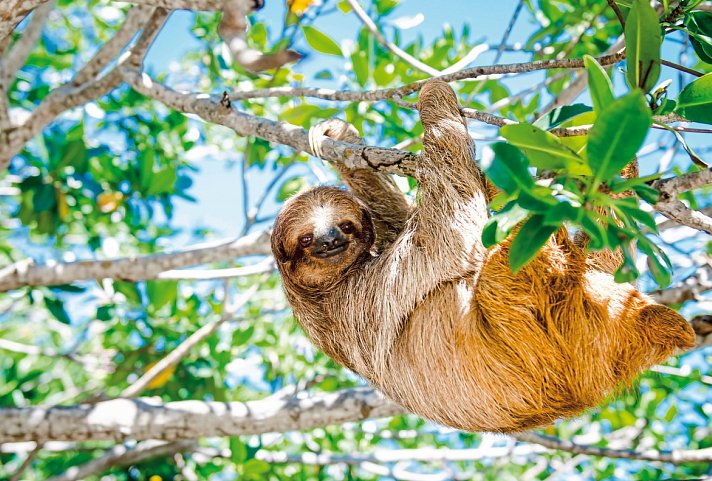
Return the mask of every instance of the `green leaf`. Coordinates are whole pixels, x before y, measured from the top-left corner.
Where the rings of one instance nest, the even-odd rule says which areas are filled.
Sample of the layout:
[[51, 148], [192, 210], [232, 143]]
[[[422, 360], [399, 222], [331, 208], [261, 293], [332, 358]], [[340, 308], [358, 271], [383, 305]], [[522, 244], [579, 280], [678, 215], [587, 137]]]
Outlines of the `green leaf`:
[[549, 239], [554, 232], [558, 229], [558, 225], [546, 225], [544, 222], [544, 217], [540, 215], [534, 215], [527, 220], [521, 227], [513, 241], [510, 248], [509, 261], [511, 270], [515, 274], [530, 261], [534, 258], [539, 250]]
[[587, 158], [596, 183], [612, 178], [633, 159], [638, 149], [642, 145], [652, 121], [651, 115], [642, 91], [636, 90], [621, 98], [617, 99], [605, 108], [597, 118], [590, 132], [587, 147]]
[[677, 104], [675, 111], [689, 120], [712, 124], [712, 73], [708, 73], [692, 82], [685, 87], [680, 94], [677, 100]]
[[301, 28], [309, 45], [317, 51], [327, 54], [338, 56], [342, 56], [343, 54], [341, 49], [337, 43], [324, 33], [312, 26], [304, 25]]
[[495, 215], [489, 219], [484, 228], [482, 234], [482, 240], [484, 245], [488, 248], [502, 241], [507, 237], [514, 227], [526, 218], [530, 214], [527, 210], [521, 207], [515, 202], [511, 202]]
[[177, 281], [146, 281], [146, 291], [149, 302], [149, 307], [154, 313], [163, 307], [174, 302], [177, 298], [178, 293], [177, 289], [178, 283]]
[[174, 187], [177, 180], [177, 168], [174, 166], [169, 166], [154, 173], [150, 184], [144, 194], [151, 195], [171, 193], [174, 191]]
[[56, 319], [65, 324], [72, 324], [68, 314], [65, 309], [64, 304], [61, 300], [57, 298], [52, 298], [45, 295], [44, 301], [47, 308], [52, 314]]
[[660, 50], [662, 43], [662, 37], [657, 13], [648, 0], [633, 0], [631, 10], [626, 20], [625, 35], [627, 62], [627, 79], [631, 88], [640, 88], [647, 92], [656, 85], [660, 72]]
[[623, 254], [624, 260], [622, 264], [614, 274], [614, 280], [619, 283], [631, 282], [638, 278], [640, 274], [635, 264], [634, 260], [630, 254], [628, 249], [624, 247], [621, 250]]
[[685, 14], [685, 24], [687, 27], [691, 43], [695, 51], [702, 61], [708, 63], [712, 63], [712, 12], [700, 11], [692, 11]]
[[601, 65], [591, 55], [584, 55], [584, 61], [588, 74], [589, 89], [592, 99], [595, 112], [599, 113], [614, 100], [613, 87], [610, 79], [608, 75]]
[[499, 133], [513, 144], [521, 149], [534, 166], [548, 170], [557, 170], [564, 169], [573, 174], [585, 174], [590, 173], [582, 158], [560, 142], [559, 138], [531, 124], [521, 123], [502, 126]]
[[54, 208], [56, 204], [56, 196], [54, 187], [50, 184], [41, 184], [33, 190], [33, 210], [38, 213], [48, 211]]
[[672, 266], [668, 257], [658, 246], [654, 244], [645, 236], [638, 237], [638, 248], [647, 255], [647, 265], [653, 277], [661, 288], [667, 287], [671, 281], [671, 274]]
[[302, 177], [294, 177], [289, 179], [285, 182], [281, 186], [277, 195], [277, 199], [281, 202], [285, 201], [297, 193], [306, 185], [306, 180]]
[[527, 160], [523, 155], [521, 151], [512, 145], [501, 142], [497, 142], [490, 146], [493, 155], [484, 154], [482, 160], [482, 167], [488, 178], [498, 187], [504, 191], [512, 194], [517, 192], [521, 189], [528, 189], [534, 187], [534, 181], [529, 173]]
[[543, 116], [538, 119], [532, 124], [544, 130], [549, 130], [558, 126], [564, 122], [586, 112], [591, 112], [591, 107], [587, 105], [578, 103], [580, 104], [566, 105], [555, 108]]

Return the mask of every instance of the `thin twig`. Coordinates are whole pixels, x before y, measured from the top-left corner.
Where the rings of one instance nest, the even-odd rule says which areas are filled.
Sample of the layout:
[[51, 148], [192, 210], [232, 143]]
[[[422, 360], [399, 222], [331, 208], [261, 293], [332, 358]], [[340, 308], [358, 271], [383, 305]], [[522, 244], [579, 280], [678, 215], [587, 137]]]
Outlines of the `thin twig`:
[[406, 62], [415, 68], [431, 76], [438, 76], [442, 73], [438, 70], [425, 64], [401, 49], [397, 46], [386, 39], [380, 31], [378, 27], [363, 9], [357, 0], [347, 0], [353, 11], [381, 45], [392, 53]]
[[9, 481], [18, 481], [21, 479], [24, 472], [31, 464], [37, 456], [42, 449], [42, 445], [38, 443], [32, 451], [30, 451], [18, 469], [10, 476]]
[[520, 13], [524, 4], [524, 0], [519, 0], [519, 1], [511, 17], [508, 25], [503, 35], [499, 45], [497, 51], [496, 55], [493, 61], [494, 65], [498, 63], [504, 50], [506, 44], [513, 28]]
[[615, 2], [615, 0], [607, 0], [608, 5], [612, 8], [616, 15], [623, 29], [624, 31], [625, 29], [625, 21], [621, 11]]

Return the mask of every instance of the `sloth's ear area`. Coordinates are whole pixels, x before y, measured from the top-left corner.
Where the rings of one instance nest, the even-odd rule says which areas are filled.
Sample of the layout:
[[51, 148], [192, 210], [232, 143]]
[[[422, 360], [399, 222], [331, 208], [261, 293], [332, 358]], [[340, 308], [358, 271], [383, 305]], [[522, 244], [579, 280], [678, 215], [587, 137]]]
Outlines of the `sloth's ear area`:
[[286, 237], [283, 223], [276, 222], [271, 235], [271, 249], [275, 259], [278, 264], [285, 264], [289, 259], [287, 251], [284, 245], [284, 240]]
[[360, 225], [361, 223], [361, 235], [364, 243], [371, 245], [375, 244], [375, 229], [371, 214], [369, 210], [366, 205], [359, 201], [357, 202], [360, 207], [361, 213]]

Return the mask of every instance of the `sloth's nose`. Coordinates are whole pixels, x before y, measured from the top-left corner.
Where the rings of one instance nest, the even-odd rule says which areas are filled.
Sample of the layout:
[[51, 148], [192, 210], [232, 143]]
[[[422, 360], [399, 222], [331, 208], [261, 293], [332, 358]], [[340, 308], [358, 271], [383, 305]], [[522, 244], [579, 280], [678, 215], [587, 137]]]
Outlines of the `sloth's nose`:
[[338, 246], [343, 244], [346, 240], [342, 233], [339, 229], [335, 227], [331, 227], [327, 232], [327, 233], [317, 238], [316, 243], [317, 246], [322, 249], [330, 249]]

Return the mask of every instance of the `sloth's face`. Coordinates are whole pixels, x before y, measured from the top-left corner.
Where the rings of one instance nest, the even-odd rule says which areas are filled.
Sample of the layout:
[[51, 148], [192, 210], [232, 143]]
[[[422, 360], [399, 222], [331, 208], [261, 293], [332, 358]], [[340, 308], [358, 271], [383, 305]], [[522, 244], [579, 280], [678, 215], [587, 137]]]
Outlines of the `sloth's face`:
[[333, 187], [318, 187], [302, 194], [286, 203], [276, 220], [272, 240], [272, 249], [282, 274], [298, 285], [305, 287], [317, 287], [327, 288], [340, 280], [346, 272], [368, 253], [374, 241], [373, 225], [368, 210], [349, 193]]

